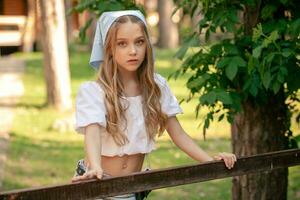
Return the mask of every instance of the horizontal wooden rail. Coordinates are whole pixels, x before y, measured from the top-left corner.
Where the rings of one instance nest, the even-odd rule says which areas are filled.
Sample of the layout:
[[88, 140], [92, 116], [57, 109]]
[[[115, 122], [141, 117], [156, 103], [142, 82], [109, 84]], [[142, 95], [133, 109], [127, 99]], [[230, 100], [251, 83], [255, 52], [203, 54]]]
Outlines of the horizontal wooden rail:
[[147, 190], [152, 189], [156, 189], [192, 183], [242, 175], [264, 171], [268, 171], [280, 168], [284, 168], [292, 166], [300, 165], [300, 149], [292, 149], [281, 151], [273, 152], [251, 156], [239, 157], [233, 169], [228, 170], [225, 166], [223, 161], [214, 161], [201, 164], [169, 168], [144, 172], [135, 173], [125, 176], [106, 178], [99, 180], [91, 180], [78, 183], [74, 183], [62, 185], [17, 190], [0, 193], [0, 200], [13, 200], [17, 199], [28, 200], [53, 200], [64, 199], [77, 200], [98, 198]]

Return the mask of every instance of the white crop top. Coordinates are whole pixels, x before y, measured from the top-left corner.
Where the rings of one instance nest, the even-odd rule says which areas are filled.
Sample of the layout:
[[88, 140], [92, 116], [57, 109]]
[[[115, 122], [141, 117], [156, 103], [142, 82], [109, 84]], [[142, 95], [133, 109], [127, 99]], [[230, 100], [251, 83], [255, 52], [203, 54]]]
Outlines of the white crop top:
[[[134, 97], [124, 97], [129, 103], [129, 107], [125, 112], [125, 116], [127, 120], [127, 128], [125, 133], [129, 141], [130, 142], [121, 147], [116, 144], [111, 136], [105, 130], [101, 132], [102, 149], [101, 154], [105, 156], [122, 156], [125, 154], [130, 155], [138, 153], [148, 153], [155, 149], [155, 140], [150, 140], [147, 136], [142, 108], [142, 101], [141, 96], [136, 96]], [[76, 99], [76, 119], [75, 130], [79, 133], [84, 134], [84, 127], [93, 123], [97, 123], [103, 127], [106, 127], [106, 110], [104, 102], [104, 92], [100, 86], [94, 81], [89, 81], [82, 84], [79, 89]], [[160, 74], [155, 74], [155, 80], [161, 90], [162, 95], [160, 101], [162, 107], [162, 111], [170, 117], [183, 112], [180, 107], [176, 98], [172, 93], [165, 79]]]

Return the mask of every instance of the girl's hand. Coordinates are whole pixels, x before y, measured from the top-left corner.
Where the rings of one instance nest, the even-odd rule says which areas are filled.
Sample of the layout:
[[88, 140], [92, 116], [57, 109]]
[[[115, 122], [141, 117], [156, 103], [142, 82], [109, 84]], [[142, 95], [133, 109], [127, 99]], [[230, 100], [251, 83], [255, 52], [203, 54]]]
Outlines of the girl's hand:
[[103, 171], [100, 167], [99, 169], [92, 169], [88, 171], [81, 176], [76, 176], [72, 178], [72, 182], [77, 182], [85, 180], [94, 179], [92, 178], [102, 179], [103, 175]]
[[226, 167], [229, 169], [233, 168], [234, 164], [237, 160], [236, 156], [235, 155], [235, 154], [223, 152], [221, 153], [220, 153], [212, 158], [214, 158], [214, 160], [224, 160]]

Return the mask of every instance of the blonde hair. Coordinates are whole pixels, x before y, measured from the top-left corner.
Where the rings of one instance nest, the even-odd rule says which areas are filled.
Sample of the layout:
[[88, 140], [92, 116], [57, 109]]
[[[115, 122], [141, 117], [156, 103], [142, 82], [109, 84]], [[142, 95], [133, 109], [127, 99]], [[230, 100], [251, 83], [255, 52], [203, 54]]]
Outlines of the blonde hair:
[[105, 94], [105, 105], [107, 110], [106, 119], [107, 121], [106, 130], [113, 138], [116, 143], [120, 146], [124, 145], [128, 143], [128, 139], [121, 128], [122, 122], [125, 122], [125, 129], [126, 127], [126, 120], [125, 115], [126, 107], [122, 106], [120, 98], [122, 98], [124, 92], [124, 88], [119, 78], [119, 74], [117, 64], [114, 58], [116, 44], [117, 32], [120, 25], [130, 21], [133, 23], [139, 24], [143, 31], [146, 42], [146, 53], [145, 58], [141, 65], [137, 70], [138, 80], [140, 84], [143, 84], [142, 95], [141, 93], [142, 98], [143, 112], [147, 134], [149, 139], [154, 139], [157, 133], [160, 137], [166, 127], [167, 115], [162, 112], [160, 103], [161, 91], [154, 79], [154, 68], [152, 47], [150, 43], [148, 33], [145, 25], [138, 17], [127, 15], [119, 18], [113, 23], [107, 35], [105, 45], [105, 53], [104, 60], [99, 69], [97, 81], [103, 89]]

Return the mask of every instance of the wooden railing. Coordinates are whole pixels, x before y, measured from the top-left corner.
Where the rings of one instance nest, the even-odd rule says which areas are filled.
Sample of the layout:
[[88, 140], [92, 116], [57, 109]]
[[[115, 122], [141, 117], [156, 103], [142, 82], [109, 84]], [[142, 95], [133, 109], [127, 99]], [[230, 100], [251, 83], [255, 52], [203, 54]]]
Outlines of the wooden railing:
[[251, 173], [255, 173], [263, 171], [269, 171], [281, 168], [285, 168], [293, 166], [300, 165], [300, 149], [293, 149], [281, 151], [273, 152], [251, 156], [239, 157], [233, 169], [227, 169], [222, 161], [214, 161], [201, 164], [169, 168], [136, 173], [125, 176], [106, 178], [99, 180], [91, 180], [78, 183], [74, 183], [44, 187], [17, 190], [0, 193], [0, 200], [13, 200], [17, 199], [28, 200], [55, 200], [62, 199], [77, 200], [98, 198], [136, 192], [146, 190], [163, 188], [186, 184], [206, 181], [210, 180], [243, 175]]

